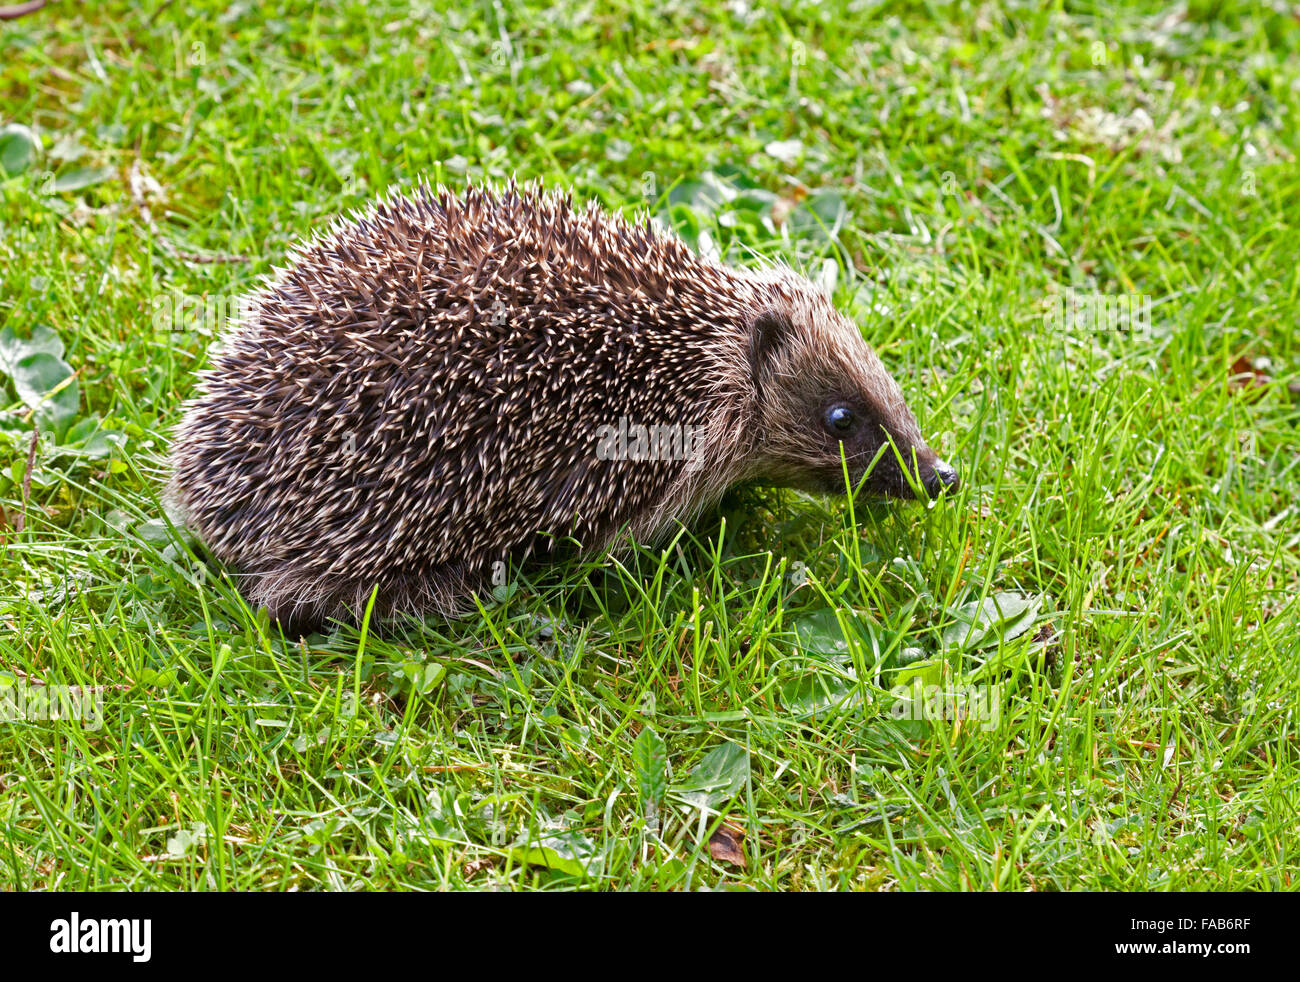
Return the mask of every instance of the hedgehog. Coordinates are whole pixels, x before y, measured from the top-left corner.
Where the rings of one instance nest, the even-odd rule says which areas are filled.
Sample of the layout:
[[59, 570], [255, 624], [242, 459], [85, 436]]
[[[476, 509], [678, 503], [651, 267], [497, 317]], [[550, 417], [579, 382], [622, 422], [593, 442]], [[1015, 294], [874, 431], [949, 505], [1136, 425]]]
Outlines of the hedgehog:
[[501, 579], [502, 572], [605, 551], [626, 540], [653, 543], [713, 507], [732, 486], [751, 481], [829, 495], [860, 492], [879, 497], [935, 496], [958, 488], [958, 473], [927, 446], [897, 383], [854, 325], [817, 287], [782, 264], [739, 270], [700, 255], [647, 218], [632, 221], [513, 180], [506, 187], [471, 186], [459, 194], [424, 184], [391, 196], [293, 249], [222, 337], [177, 428], [169, 461], [168, 510], [232, 571], [244, 597], [284, 627], [301, 632], [361, 616], [457, 616]]

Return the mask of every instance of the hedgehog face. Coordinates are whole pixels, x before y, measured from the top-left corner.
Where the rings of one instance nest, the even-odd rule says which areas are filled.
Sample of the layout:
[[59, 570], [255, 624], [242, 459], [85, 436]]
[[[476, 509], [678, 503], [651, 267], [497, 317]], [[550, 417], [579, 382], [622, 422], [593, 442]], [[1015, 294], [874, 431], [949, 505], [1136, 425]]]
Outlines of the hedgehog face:
[[773, 483], [823, 494], [844, 493], [847, 484], [876, 496], [904, 498], [915, 497], [899, 460], [931, 497], [958, 488], [957, 472], [933, 452], [925, 442], [898, 386], [852, 324], [826, 303], [813, 300], [801, 305], [763, 310], [752, 325], [751, 357], [762, 429], [762, 476]]

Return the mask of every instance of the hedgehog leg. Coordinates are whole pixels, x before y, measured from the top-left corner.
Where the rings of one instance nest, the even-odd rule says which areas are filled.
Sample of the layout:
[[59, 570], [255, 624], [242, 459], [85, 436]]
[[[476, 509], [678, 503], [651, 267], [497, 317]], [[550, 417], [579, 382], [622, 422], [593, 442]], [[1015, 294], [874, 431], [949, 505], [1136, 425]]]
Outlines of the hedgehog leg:
[[271, 604], [267, 609], [271, 622], [281, 630], [286, 638], [298, 638], [327, 629], [326, 618], [314, 608], [304, 608], [289, 604]]
[[320, 584], [295, 581], [291, 578], [268, 575], [251, 579], [244, 594], [251, 605], [266, 608], [271, 619], [289, 636], [302, 636], [315, 631], [330, 632], [341, 622], [358, 627], [362, 624], [373, 593], [375, 598], [369, 624], [370, 633], [379, 635], [385, 622], [406, 615], [418, 619], [430, 616], [451, 620], [471, 614], [476, 610], [472, 595], [477, 592], [484, 601], [490, 600], [492, 585], [485, 576], [473, 576], [467, 563], [449, 563], [415, 574], [394, 573], [380, 583]]
[[418, 573], [397, 577], [386, 592], [385, 616], [405, 614], [418, 619], [430, 616], [445, 619], [453, 619], [469, 615], [477, 610], [472, 598], [473, 592], [490, 593], [490, 588], [482, 577], [474, 577], [467, 563], [445, 563]]
[[248, 604], [255, 608], [265, 608], [272, 623], [278, 626], [286, 636], [300, 637], [315, 631], [328, 629], [328, 617], [338, 606], [317, 584], [280, 566], [260, 569], [247, 569], [240, 574], [240, 589]]

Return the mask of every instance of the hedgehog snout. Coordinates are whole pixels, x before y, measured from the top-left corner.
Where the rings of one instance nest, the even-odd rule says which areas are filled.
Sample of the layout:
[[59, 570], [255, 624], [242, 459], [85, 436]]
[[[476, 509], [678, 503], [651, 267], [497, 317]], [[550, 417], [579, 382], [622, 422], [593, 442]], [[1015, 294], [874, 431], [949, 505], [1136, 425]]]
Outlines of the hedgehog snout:
[[944, 460], [936, 457], [928, 466], [923, 465], [920, 469], [920, 480], [930, 498], [936, 498], [945, 493], [956, 493], [960, 486], [960, 478], [955, 468]]

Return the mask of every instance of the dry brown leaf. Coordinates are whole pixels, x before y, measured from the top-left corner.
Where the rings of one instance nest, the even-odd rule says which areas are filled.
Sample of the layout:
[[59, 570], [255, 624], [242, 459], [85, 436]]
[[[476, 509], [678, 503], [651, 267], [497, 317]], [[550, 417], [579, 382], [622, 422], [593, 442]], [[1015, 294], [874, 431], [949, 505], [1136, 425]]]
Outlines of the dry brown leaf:
[[714, 832], [709, 841], [709, 851], [711, 856], [715, 861], [728, 863], [743, 868], [747, 867], [741, 844], [744, 838], [744, 832], [738, 828], [722, 825]]

